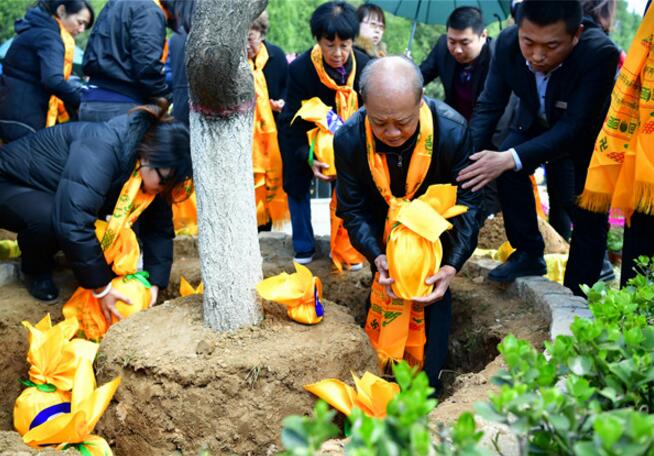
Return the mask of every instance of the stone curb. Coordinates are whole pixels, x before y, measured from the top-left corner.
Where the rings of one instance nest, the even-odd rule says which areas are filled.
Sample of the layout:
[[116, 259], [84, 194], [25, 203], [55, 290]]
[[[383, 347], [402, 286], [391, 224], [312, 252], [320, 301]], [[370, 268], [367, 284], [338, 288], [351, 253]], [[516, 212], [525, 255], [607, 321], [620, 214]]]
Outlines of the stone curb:
[[[537, 276], [519, 278], [513, 283], [507, 286], [507, 292], [531, 304], [547, 318], [550, 324], [550, 337], [553, 341], [558, 335], [570, 335], [569, 327], [576, 315], [582, 318], [591, 318], [591, 313], [586, 300], [582, 297], [574, 296], [569, 289], [544, 277]], [[480, 258], [472, 257], [467, 262], [460, 273], [474, 279], [480, 277], [486, 278], [488, 272], [501, 263], [487, 258]]]
[[19, 263], [16, 261], [0, 261], [0, 287], [10, 284], [19, 280]]

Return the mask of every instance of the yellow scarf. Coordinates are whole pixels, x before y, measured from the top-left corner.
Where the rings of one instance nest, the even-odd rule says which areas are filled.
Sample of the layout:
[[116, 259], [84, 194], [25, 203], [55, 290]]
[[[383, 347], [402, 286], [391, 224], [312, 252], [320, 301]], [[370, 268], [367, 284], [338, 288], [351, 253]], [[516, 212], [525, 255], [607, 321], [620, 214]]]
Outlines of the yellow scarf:
[[[422, 366], [424, 362], [424, 346], [426, 341], [424, 321], [424, 307], [409, 300], [391, 299], [379, 281], [378, 271], [373, 279], [371, 295], [371, 307], [368, 314], [365, 330], [378, 354], [382, 366], [386, 366], [391, 361], [407, 360], [412, 365]], [[420, 108], [420, 130], [417, 143], [411, 157], [407, 176], [405, 196], [400, 198], [394, 196], [391, 191], [389, 170], [385, 155], [376, 153], [374, 138], [368, 118], [365, 119], [367, 157], [373, 180], [378, 190], [389, 206], [383, 238], [387, 240], [394, 222], [403, 203], [410, 201], [422, 184], [430, 167], [432, 157], [434, 140], [433, 117], [429, 106], [423, 101]]]
[[256, 95], [256, 104], [254, 118], [253, 151], [252, 158], [255, 177], [255, 193], [257, 208], [257, 225], [264, 225], [272, 220], [274, 226], [280, 226], [289, 219], [287, 196], [282, 187], [282, 161], [279, 147], [276, 124], [270, 104], [270, 98], [265, 77], [263, 70], [269, 58], [266, 46], [263, 42], [255, 58], [248, 61], [253, 75]]
[[[169, 50], [169, 45], [168, 41], [165, 37], [164, 40], [164, 45], [161, 58], [160, 57], [161, 62], [165, 64], [166, 61], [168, 56]], [[171, 17], [170, 13], [164, 8], [160, 2], [160, 0], [153, 0], [153, 1], [162, 11], [168, 21]]]
[[[120, 276], [137, 273], [136, 268], [139, 252], [138, 243], [131, 227], [153, 200], [156, 195], [144, 193], [141, 189], [142, 180], [138, 162], [131, 175], [122, 188], [110, 220], [106, 224], [101, 221], [96, 221], [96, 232], [107, 263], [112, 265], [113, 272]], [[100, 308], [99, 300], [92, 296], [94, 291], [80, 287], [64, 305], [62, 311], [65, 318], [76, 318], [79, 322], [85, 337], [90, 340], [99, 341], [108, 329], [112, 322], [107, 322]]]
[[[68, 80], [72, 72], [75, 47], [75, 42], [73, 37], [65, 28], [61, 22], [57, 17], [54, 17], [59, 26], [61, 38], [64, 44], [65, 51], [63, 73], [65, 79]], [[48, 109], [46, 117], [46, 127], [51, 127], [58, 123], [62, 123], [67, 122], [70, 118], [65, 108], [64, 102], [52, 94], [49, 100]]]
[[[336, 91], [335, 104], [337, 113], [343, 121], [347, 121], [358, 109], [358, 96], [354, 88], [354, 82], [356, 74], [356, 60], [353, 50], [351, 54], [352, 62], [352, 68], [345, 85], [339, 85], [327, 74], [324, 64], [321, 48], [316, 44], [311, 52], [311, 60], [321, 83], [330, 89]], [[336, 216], [336, 210], [337, 204], [335, 190], [330, 205], [330, 247], [332, 260], [339, 271], [343, 270], [343, 264], [352, 265], [362, 263], [365, 258], [352, 246], [342, 219]]]
[[654, 214], [654, 79], [654, 48], [652, 44], [654, 33], [654, 8], [650, 8], [641, 24], [632, 44], [612, 93], [611, 104], [605, 121], [596, 141], [584, 189], [579, 204], [590, 211], [605, 212], [611, 208], [620, 210], [628, 221], [635, 210], [649, 215]]
[[352, 62], [352, 68], [345, 85], [341, 86], [337, 84], [327, 73], [324, 64], [323, 56], [320, 47], [316, 43], [311, 52], [311, 59], [320, 81], [324, 85], [330, 89], [336, 91], [336, 97], [335, 101], [336, 107], [336, 111], [343, 121], [347, 121], [358, 109], [358, 96], [354, 88], [354, 83], [356, 72], [356, 60], [353, 50], [351, 54]]

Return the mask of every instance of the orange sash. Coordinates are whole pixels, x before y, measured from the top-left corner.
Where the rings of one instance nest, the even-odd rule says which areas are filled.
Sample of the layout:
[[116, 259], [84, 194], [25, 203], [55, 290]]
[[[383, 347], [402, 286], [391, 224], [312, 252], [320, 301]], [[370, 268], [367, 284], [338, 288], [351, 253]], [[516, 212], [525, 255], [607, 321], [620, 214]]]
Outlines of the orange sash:
[[[58, 24], [60, 29], [60, 34], [65, 47], [63, 74], [67, 81], [72, 73], [75, 48], [75, 42], [73, 37], [64, 27], [60, 20], [56, 17], [54, 17]], [[65, 108], [64, 102], [54, 95], [52, 95], [49, 100], [48, 111], [46, 117], [46, 127], [51, 127], [58, 123], [63, 123], [69, 121], [70, 117]]]
[[[391, 361], [407, 360], [410, 364], [422, 367], [424, 360], [424, 346], [426, 341], [424, 319], [424, 307], [409, 300], [391, 299], [386, 292], [383, 285], [379, 284], [379, 273], [377, 272], [373, 280], [371, 295], [371, 307], [368, 314], [365, 330], [378, 354], [380, 362], [384, 367]], [[387, 240], [399, 211], [403, 204], [413, 199], [417, 191], [422, 184], [430, 167], [432, 157], [434, 140], [433, 117], [429, 106], [423, 101], [420, 108], [420, 131], [416, 146], [411, 156], [406, 183], [406, 195], [400, 199], [392, 195], [390, 184], [390, 176], [385, 155], [375, 152], [373, 134], [368, 118], [365, 119], [367, 157], [373, 180], [378, 190], [389, 206], [383, 238]]]
[[254, 118], [253, 151], [252, 156], [255, 185], [255, 193], [257, 208], [257, 225], [265, 225], [271, 220], [277, 227], [289, 220], [288, 202], [287, 197], [282, 187], [282, 163], [278, 140], [277, 129], [271, 106], [267, 84], [263, 70], [270, 56], [263, 42], [254, 60], [249, 61], [254, 80], [256, 99]]
[[[319, 46], [315, 45], [311, 52], [311, 60], [322, 84], [336, 92], [335, 104], [337, 113], [345, 123], [358, 109], [358, 96], [353, 87], [356, 74], [356, 59], [353, 51], [351, 55], [352, 61], [352, 68], [345, 85], [339, 86], [327, 73], [324, 66], [323, 56]], [[352, 246], [342, 219], [336, 216], [336, 210], [337, 204], [335, 191], [334, 190], [330, 204], [330, 247], [332, 260], [339, 271], [343, 270], [343, 264], [350, 265], [362, 263], [365, 258]]]
[[580, 206], [592, 211], [606, 212], [610, 209], [618, 209], [623, 213], [628, 224], [634, 211], [650, 215], [654, 214], [654, 45], [654, 8], [650, 8], [644, 18], [632, 43], [611, 95], [611, 104], [604, 123], [596, 141], [584, 189], [579, 202]]

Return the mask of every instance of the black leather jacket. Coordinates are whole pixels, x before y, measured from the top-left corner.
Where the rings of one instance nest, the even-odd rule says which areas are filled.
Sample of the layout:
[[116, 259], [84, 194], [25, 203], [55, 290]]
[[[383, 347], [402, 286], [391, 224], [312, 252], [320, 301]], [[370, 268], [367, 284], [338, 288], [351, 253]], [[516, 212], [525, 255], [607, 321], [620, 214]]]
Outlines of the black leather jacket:
[[[336, 186], [338, 202], [337, 215], [343, 219], [353, 246], [366, 257], [372, 266], [376, 257], [385, 252], [385, 244], [382, 239], [388, 206], [374, 184], [367, 160], [365, 142], [365, 110], [363, 107], [337, 131], [334, 141], [335, 161], [338, 177]], [[442, 102], [424, 98], [433, 112], [435, 145], [430, 168], [423, 183], [416, 193], [416, 197], [422, 195], [431, 184], [451, 183], [456, 185], [456, 177], [460, 170], [471, 163], [468, 157], [474, 150], [465, 120], [451, 108]], [[459, 187], [457, 193], [457, 203], [469, 206], [468, 212], [449, 220], [455, 227], [441, 236], [444, 252], [442, 264], [452, 266], [459, 271], [476, 247], [479, 228], [479, 214], [478, 207], [481, 202], [481, 195]]]

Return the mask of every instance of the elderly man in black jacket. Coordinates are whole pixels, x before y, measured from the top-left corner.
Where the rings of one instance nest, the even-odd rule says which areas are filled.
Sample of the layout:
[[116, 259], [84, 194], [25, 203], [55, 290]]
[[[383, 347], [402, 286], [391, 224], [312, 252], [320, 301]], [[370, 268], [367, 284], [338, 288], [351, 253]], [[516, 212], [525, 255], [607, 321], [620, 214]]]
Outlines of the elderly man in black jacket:
[[[546, 268], [543, 257], [544, 241], [538, 229], [535, 202], [529, 176], [539, 165], [549, 162], [553, 166], [563, 157], [573, 162], [575, 185], [578, 195], [583, 187], [595, 139], [605, 115], [615, 75], [619, 51], [607, 36], [598, 29], [583, 30], [581, 8], [578, 0], [559, 1], [525, 0], [518, 11], [517, 25], [502, 32], [497, 40], [495, 56], [483, 91], [470, 122], [474, 142], [477, 150], [487, 145], [512, 91], [521, 100], [511, 131], [498, 151], [483, 150], [471, 156], [475, 163], [462, 171], [458, 179], [464, 187], [477, 191], [496, 178], [508, 240], [516, 251], [505, 264], [491, 271], [488, 278], [501, 282], [510, 282], [521, 276], [545, 274]], [[576, 294], [581, 294], [580, 284], [593, 284], [599, 277], [605, 249], [608, 226], [605, 216], [590, 213], [575, 207], [573, 213], [574, 229], [564, 283]]]
[[[425, 103], [431, 112], [433, 120], [433, 149], [427, 172], [413, 197], [421, 196], [431, 184], [454, 183], [458, 173], [470, 163], [468, 156], [473, 151], [471, 139], [464, 119], [444, 103], [422, 97], [422, 78], [418, 67], [404, 57], [386, 57], [372, 61], [364, 71], [360, 87], [364, 105], [336, 134], [334, 141], [335, 161], [338, 174], [337, 187], [338, 206], [337, 214], [344, 219], [346, 229], [355, 248], [366, 256], [373, 270], [379, 272], [379, 283], [386, 286], [388, 295], [394, 297], [389, 286], [394, 280], [389, 275], [385, 251], [384, 228], [389, 206], [374, 181], [367, 154], [366, 122], [369, 122], [374, 140], [374, 151], [383, 157], [387, 165], [392, 195], [397, 198], [406, 197], [407, 177], [419, 141], [421, 108]], [[425, 305], [426, 334], [427, 340], [423, 366], [433, 386], [438, 386], [438, 375], [445, 361], [451, 313], [451, 300], [448, 288], [454, 276], [475, 249], [479, 227], [477, 218], [480, 196], [476, 193], [460, 188], [457, 192], [457, 204], [468, 205], [469, 211], [451, 220], [455, 228], [442, 235], [444, 253], [441, 268], [436, 274], [428, 278], [427, 282], [435, 285], [432, 294], [414, 301]]]
[[480, 10], [474, 7], [464, 6], [455, 9], [449, 16], [446, 24], [447, 33], [441, 36], [429, 55], [420, 65], [425, 86], [439, 76], [445, 92], [445, 102], [455, 109], [466, 119], [470, 119], [475, 103], [482, 91], [491, 61], [492, 53], [491, 38], [488, 37]]

